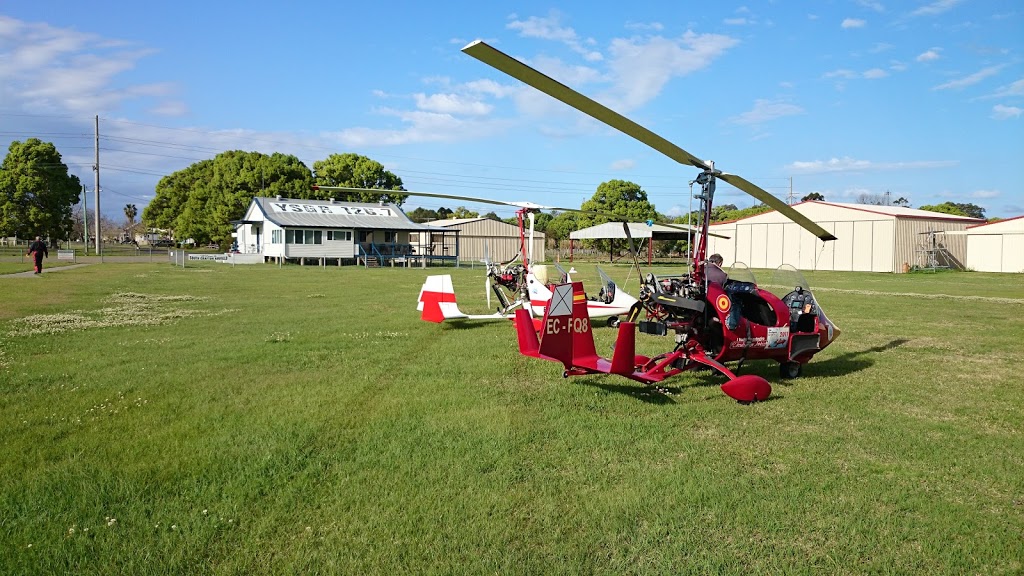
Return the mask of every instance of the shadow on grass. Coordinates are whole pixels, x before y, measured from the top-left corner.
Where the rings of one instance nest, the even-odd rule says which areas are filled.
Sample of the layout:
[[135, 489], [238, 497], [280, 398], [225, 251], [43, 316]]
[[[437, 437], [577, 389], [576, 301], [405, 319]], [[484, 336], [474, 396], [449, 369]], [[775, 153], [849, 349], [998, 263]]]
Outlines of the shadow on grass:
[[875, 364], [876, 360], [869, 355], [880, 353], [897, 348], [907, 343], [910, 339], [900, 338], [891, 341], [885, 344], [868, 348], [864, 350], [850, 352], [818, 362], [812, 361], [810, 365], [813, 369], [813, 375], [823, 377], [831, 377], [844, 376], [867, 369]]
[[[589, 379], [579, 381], [581, 384], [613, 393], [626, 395], [641, 401], [653, 404], [676, 404], [671, 396], [681, 394], [686, 388], [719, 386], [725, 382], [725, 378], [716, 372], [707, 369], [691, 371], [691, 374], [698, 375], [698, 379], [684, 387], [647, 386], [634, 384], [611, 384]], [[813, 375], [821, 377], [840, 377], [872, 367], [876, 360], [867, 355], [876, 354], [897, 348], [910, 341], [902, 338], [893, 340], [888, 343], [863, 350], [850, 352], [819, 362], [812, 362], [814, 368]], [[764, 377], [775, 387], [780, 385], [787, 388], [800, 380], [786, 380], [780, 379], [774, 363], [758, 361], [752, 364], [744, 366], [744, 370], [735, 370], [737, 375], [754, 374]], [[782, 399], [781, 395], [774, 393], [762, 403]]]
[[[660, 405], [677, 404], [671, 396], [685, 394], [687, 390], [700, 387], [719, 386], [724, 383], [725, 379], [717, 380], [707, 379], [696, 382], [684, 387], [675, 387], [609, 384], [584, 380], [579, 383], [594, 388], [598, 388], [607, 392], [626, 395], [647, 403]], [[756, 403], [775, 401], [783, 397], [774, 393], [772, 396]], [[738, 402], [739, 404], [748, 405], [753, 403]], [[710, 397], [706, 400], [716, 400], [716, 397]]]
[[626, 395], [647, 403], [663, 405], [666, 404], [673, 404], [676, 402], [669, 396], [681, 393], [681, 388], [675, 387], [659, 387], [639, 385], [621, 384], [610, 384], [587, 379], [581, 380], [578, 383], [612, 393]]

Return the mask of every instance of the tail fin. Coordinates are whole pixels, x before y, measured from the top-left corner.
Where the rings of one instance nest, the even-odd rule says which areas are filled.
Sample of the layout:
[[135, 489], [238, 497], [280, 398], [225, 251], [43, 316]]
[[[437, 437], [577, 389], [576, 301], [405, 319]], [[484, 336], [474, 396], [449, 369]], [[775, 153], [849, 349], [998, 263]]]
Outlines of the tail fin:
[[556, 286], [546, 310], [541, 329], [539, 354], [562, 362], [567, 370], [577, 367], [595, 367], [598, 361], [583, 286], [580, 281]]
[[434, 275], [427, 277], [421, 289], [418, 300], [417, 309], [422, 312], [421, 316], [422, 320], [438, 323], [451, 318], [463, 318], [467, 316], [458, 309], [450, 275]]

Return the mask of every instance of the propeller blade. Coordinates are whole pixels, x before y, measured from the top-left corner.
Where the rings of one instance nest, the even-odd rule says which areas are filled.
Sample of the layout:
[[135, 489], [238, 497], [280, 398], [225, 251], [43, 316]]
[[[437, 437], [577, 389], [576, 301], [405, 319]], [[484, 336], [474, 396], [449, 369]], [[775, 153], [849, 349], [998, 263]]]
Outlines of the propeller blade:
[[781, 213], [813, 234], [823, 241], [837, 240], [835, 236], [794, 209], [783, 201], [745, 179], [734, 174], [718, 173], [716, 177], [749, 194], [760, 201]]
[[489, 274], [485, 279], [485, 291], [488, 311], [491, 307], [491, 282]]
[[639, 276], [642, 276], [642, 274], [636, 252], [632, 235], [627, 222], [622, 222], [623, 228], [628, 239], [629, 249], [633, 264]]
[[[477, 39], [463, 48], [463, 52], [592, 117], [647, 145], [679, 163], [693, 166], [705, 170], [712, 167], [671, 142], [616, 112]], [[831, 234], [764, 190], [737, 176], [729, 174], [721, 174], [717, 176], [779, 211], [824, 241], [836, 239]]]

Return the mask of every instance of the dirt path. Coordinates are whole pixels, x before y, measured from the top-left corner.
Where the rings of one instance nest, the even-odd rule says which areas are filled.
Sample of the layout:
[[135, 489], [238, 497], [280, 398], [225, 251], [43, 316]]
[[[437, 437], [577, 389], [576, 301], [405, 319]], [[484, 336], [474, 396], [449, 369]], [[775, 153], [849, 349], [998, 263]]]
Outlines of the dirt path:
[[[42, 274], [44, 274], [77, 268], [90, 265], [91, 264], [75, 264], [71, 265], [47, 268], [44, 267]], [[7, 277], [32, 277], [36, 275], [32, 270], [25, 272], [1, 275]]]

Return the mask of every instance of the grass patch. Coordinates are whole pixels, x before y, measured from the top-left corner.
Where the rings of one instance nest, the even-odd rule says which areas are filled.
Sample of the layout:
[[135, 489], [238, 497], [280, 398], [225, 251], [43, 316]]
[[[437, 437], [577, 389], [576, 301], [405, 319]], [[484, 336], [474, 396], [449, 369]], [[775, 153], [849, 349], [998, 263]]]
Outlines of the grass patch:
[[[439, 326], [419, 321], [414, 302], [426, 270], [209, 265], [179, 269], [166, 264], [107, 264], [48, 275], [44, 292], [20, 278], [0, 278], [0, 410], [4, 415], [0, 467], [0, 573], [605, 573], [1018, 573], [1024, 569], [1024, 397], [1018, 369], [1024, 358], [1024, 277], [987, 274], [892, 275], [820, 272], [808, 278], [844, 335], [791, 382], [779, 382], [775, 365], [751, 362], [741, 372], [765, 375], [777, 391], [774, 401], [741, 407], [718, 390], [719, 378], [707, 373], [687, 374], [656, 391], [613, 376], [562, 380], [559, 365], [520, 357], [510, 323]], [[484, 312], [481, 271], [450, 269], [464, 311]], [[665, 351], [666, 339], [640, 336], [638, 353]], [[615, 332], [596, 328], [597, 348], [607, 354]], [[578, 265], [585, 283], [597, 282], [592, 265]], [[629, 273], [625, 267], [608, 270], [620, 281]]]

